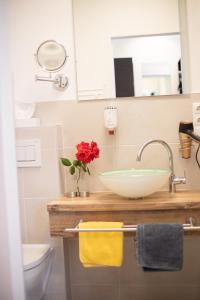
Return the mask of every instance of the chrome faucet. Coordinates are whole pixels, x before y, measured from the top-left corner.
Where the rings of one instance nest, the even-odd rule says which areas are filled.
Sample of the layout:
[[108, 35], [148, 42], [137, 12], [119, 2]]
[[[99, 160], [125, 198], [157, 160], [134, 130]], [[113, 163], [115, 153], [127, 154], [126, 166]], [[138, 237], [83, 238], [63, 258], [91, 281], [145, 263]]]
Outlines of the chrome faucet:
[[137, 161], [141, 161], [142, 154], [144, 150], [149, 144], [158, 143], [164, 146], [165, 149], [167, 150], [169, 158], [169, 168], [171, 172], [169, 180], [169, 192], [175, 192], [176, 190], [176, 185], [179, 184], [185, 184], [186, 182], [185, 174], [184, 173], [184, 177], [176, 177], [174, 173], [174, 168], [173, 155], [172, 151], [170, 147], [165, 141], [157, 139], [153, 140], [150, 140], [143, 144], [141, 148], [140, 148], [136, 159]]

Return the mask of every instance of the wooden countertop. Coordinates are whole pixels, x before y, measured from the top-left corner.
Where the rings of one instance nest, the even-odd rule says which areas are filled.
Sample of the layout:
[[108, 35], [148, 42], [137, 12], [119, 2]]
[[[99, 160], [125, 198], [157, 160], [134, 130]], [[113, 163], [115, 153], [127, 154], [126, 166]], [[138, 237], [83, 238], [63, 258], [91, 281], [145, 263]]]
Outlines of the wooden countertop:
[[58, 212], [82, 212], [86, 211], [90, 212], [121, 211], [148, 211], [179, 210], [196, 209], [200, 209], [200, 191], [178, 191], [178, 192], [171, 194], [167, 192], [158, 192], [148, 197], [141, 199], [129, 199], [123, 198], [115, 194], [107, 192], [103, 192], [92, 194], [87, 198], [72, 198], [63, 197], [55, 201], [50, 202], [47, 207], [49, 213]]
[[[134, 200], [123, 198], [112, 193], [106, 192], [96, 193], [87, 198], [74, 198], [74, 199], [63, 197], [55, 201], [48, 203], [47, 207], [49, 215], [50, 232], [51, 236], [69, 237], [73, 236], [73, 234], [65, 232], [65, 228], [75, 228], [80, 221], [117, 221], [124, 222], [124, 224], [160, 223], [178, 223], [183, 224], [188, 223], [189, 218], [193, 218], [195, 225], [200, 224], [200, 191], [178, 191], [178, 192], [171, 194], [167, 192], [158, 192], [146, 198]], [[193, 234], [199, 234], [200, 232], [191, 233]]]

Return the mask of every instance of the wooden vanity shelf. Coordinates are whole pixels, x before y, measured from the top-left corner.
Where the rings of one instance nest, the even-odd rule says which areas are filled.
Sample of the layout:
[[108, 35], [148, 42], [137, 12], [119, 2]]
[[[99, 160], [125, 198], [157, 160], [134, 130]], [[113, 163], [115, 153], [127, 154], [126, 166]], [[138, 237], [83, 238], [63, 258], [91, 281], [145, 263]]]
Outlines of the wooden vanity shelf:
[[[159, 223], [188, 223], [189, 218], [192, 217], [195, 221], [195, 225], [200, 225], [200, 192], [181, 191], [173, 194], [166, 192], [159, 192], [143, 199], [133, 200], [126, 199], [108, 192], [96, 193], [87, 198], [74, 198], [74, 199], [63, 197], [55, 201], [50, 202], [47, 207], [48, 208], [50, 224], [50, 233], [52, 237], [61, 237], [66, 238], [75, 236], [73, 233], [68, 233], [63, 230], [66, 228], [75, 228], [80, 221], [119, 221], [124, 222], [124, 224]], [[188, 231], [185, 233], [194, 235], [200, 234], [200, 230]]]

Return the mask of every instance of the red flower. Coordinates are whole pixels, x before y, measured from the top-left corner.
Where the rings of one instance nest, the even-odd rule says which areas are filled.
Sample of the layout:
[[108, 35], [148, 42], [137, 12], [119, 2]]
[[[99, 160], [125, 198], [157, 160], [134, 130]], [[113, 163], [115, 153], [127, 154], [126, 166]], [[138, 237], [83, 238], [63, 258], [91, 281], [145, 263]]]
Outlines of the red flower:
[[97, 148], [97, 143], [92, 141], [91, 144], [91, 150], [94, 156], [94, 158], [98, 158], [99, 157], [99, 153], [100, 151], [98, 147]]
[[100, 151], [98, 147], [97, 148], [97, 143], [92, 141], [91, 144], [82, 141], [81, 143], [76, 146], [76, 147], [78, 151], [76, 154], [76, 158], [80, 161], [87, 164], [94, 160], [94, 159], [99, 157], [99, 153]]

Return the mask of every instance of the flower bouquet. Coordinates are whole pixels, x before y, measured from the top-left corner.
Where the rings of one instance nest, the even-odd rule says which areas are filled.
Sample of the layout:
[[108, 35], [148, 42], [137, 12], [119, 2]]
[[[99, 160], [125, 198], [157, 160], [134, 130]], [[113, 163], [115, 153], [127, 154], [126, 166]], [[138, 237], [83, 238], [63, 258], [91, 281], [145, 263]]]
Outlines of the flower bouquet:
[[75, 160], [71, 160], [67, 158], [61, 158], [61, 161], [63, 165], [69, 168], [69, 173], [72, 175], [77, 175], [76, 184], [76, 195], [80, 197], [80, 190], [79, 183], [81, 176], [81, 172], [86, 173], [90, 176], [90, 171], [88, 165], [90, 163], [95, 159], [99, 157], [99, 153], [100, 151], [96, 142], [92, 141], [91, 143], [86, 142], [82, 142], [77, 145], [76, 147], [77, 149], [76, 158]]

